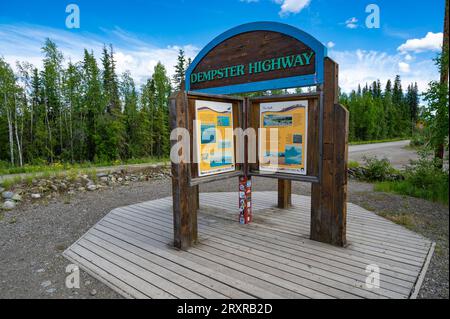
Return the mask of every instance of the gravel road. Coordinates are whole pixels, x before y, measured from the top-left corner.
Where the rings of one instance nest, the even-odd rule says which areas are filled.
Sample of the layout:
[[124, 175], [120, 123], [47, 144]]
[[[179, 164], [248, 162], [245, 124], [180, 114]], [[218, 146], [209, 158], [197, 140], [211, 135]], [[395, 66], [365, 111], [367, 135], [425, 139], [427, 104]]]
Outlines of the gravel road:
[[[0, 298], [121, 298], [117, 293], [82, 271], [80, 289], [69, 289], [65, 288], [66, 268], [69, 263], [61, 253], [113, 208], [172, 195], [170, 180], [166, 179], [132, 183], [128, 186], [120, 186], [95, 192], [78, 193], [71, 198], [65, 197], [56, 198], [47, 203], [43, 202], [23, 205], [17, 209], [0, 216]], [[441, 253], [434, 258], [425, 282], [422, 297], [448, 298], [448, 208], [417, 199], [407, 199], [397, 195], [372, 193], [372, 185], [358, 182], [350, 181], [349, 188], [349, 201], [359, 204], [379, 212], [386, 211], [408, 210], [412, 206], [414, 212], [424, 215], [433, 211], [434, 226], [433, 231], [428, 232], [419, 227], [416, 231], [423, 232], [431, 238], [439, 241], [439, 249]], [[232, 179], [200, 186], [202, 191], [236, 191], [237, 179]], [[254, 190], [276, 190], [276, 180], [256, 178], [254, 182]], [[310, 194], [310, 184], [295, 182], [293, 186], [293, 194]], [[429, 220], [424, 220], [424, 229]]]
[[371, 157], [377, 156], [379, 158], [386, 158], [390, 161], [392, 166], [399, 169], [404, 167], [405, 165], [409, 164], [410, 160], [417, 160], [418, 158], [417, 152], [413, 150], [408, 148], [410, 141], [408, 140], [399, 141], [391, 142], [370, 144], [354, 145], [349, 145], [349, 160], [359, 162], [360, 164], [364, 164], [364, 156]]

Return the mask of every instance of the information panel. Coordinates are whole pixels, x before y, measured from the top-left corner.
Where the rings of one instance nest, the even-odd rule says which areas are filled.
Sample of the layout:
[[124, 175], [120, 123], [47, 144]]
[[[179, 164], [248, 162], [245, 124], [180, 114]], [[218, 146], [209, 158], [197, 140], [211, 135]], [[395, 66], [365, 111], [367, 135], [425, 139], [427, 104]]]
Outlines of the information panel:
[[263, 103], [260, 104], [260, 112], [259, 155], [259, 171], [287, 173], [305, 175], [307, 174], [307, 136], [308, 102], [307, 100]]
[[235, 170], [234, 146], [233, 125], [233, 118], [232, 103], [227, 103], [210, 101], [196, 100], [195, 106], [196, 114], [196, 137], [198, 169], [198, 175], [203, 176], [212, 175]]

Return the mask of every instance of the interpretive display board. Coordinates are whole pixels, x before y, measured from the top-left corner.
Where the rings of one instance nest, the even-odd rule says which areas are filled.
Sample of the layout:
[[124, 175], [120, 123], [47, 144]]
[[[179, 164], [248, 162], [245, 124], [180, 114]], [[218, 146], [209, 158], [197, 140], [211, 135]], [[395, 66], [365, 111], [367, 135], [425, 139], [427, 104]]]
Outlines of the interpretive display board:
[[290, 101], [263, 103], [260, 104], [260, 113], [259, 156], [259, 169], [262, 173], [263, 171], [307, 175], [307, 148], [308, 116], [308, 100], [296, 100]]
[[198, 176], [205, 176], [223, 173], [235, 170], [234, 144], [233, 129], [233, 110], [232, 103], [217, 102], [213, 101], [196, 100], [195, 104], [196, 120], [196, 143], [198, 167]]
[[[171, 133], [171, 156], [176, 155], [176, 160], [172, 160], [172, 179], [174, 247], [188, 249], [198, 242], [197, 212], [200, 206], [199, 185], [239, 176], [239, 222], [246, 224], [252, 221], [251, 180], [253, 176], [278, 179], [278, 208], [286, 209], [292, 206], [292, 181], [311, 182], [311, 214], [310, 239], [344, 247], [346, 243], [346, 218], [348, 139], [348, 112], [339, 102], [338, 64], [327, 57], [327, 49], [322, 43], [309, 34], [292, 26], [274, 22], [254, 22], [235, 27], [217, 36], [202, 49], [186, 71], [185, 80], [181, 85], [181, 90], [171, 95], [169, 109]], [[294, 88], [311, 87], [310, 93], [251, 96], [230, 96], [230, 94]]]

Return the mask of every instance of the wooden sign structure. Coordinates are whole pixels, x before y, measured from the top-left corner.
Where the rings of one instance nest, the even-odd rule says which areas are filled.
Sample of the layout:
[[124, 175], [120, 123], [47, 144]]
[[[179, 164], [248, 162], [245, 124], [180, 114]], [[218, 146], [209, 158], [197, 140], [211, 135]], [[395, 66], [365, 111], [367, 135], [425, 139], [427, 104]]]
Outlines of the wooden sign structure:
[[[173, 210], [174, 218], [174, 246], [186, 250], [197, 241], [197, 211], [199, 207], [198, 185], [222, 179], [243, 176], [258, 176], [278, 179], [278, 207], [287, 209], [291, 204], [291, 181], [311, 182], [312, 186], [311, 195], [311, 222], [310, 235], [311, 239], [339, 246], [346, 245], [346, 216], [348, 133], [348, 111], [338, 103], [338, 65], [327, 57], [325, 46], [310, 35], [292, 26], [273, 22], [256, 22], [239, 26], [223, 33], [210, 42], [196, 57], [186, 73], [185, 88], [170, 97], [170, 129], [182, 128], [187, 130], [191, 137], [197, 134], [205, 135], [201, 143], [210, 144], [207, 152], [198, 152], [198, 146], [190, 139], [190, 150], [178, 150], [190, 156], [172, 165]], [[296, 167], [296, 170], [278, 170], [268, 173], [256, 154], [262, 150], [258, 128], [262, 126], [281, 126], [302, 121], [306, 124], [296, 131], [279, 131], [290, 139], [281, 145], [280, 167]], [[315, 93], [243, 98], [230, 94], [299, 87], [316, 86]], [[256, 145], [249, 145], [249, 138], [236, 135], [224, 142], [215, 135], [224, 127], [245, 131], [252, 128], [256, 133]], [[195, 127], [199, 109], [207, 110], [208, 125]], [[228, 147], [234, 144], [234, 149], [225, 151], [226, 157], [217, 158], [214, 147]], [[210, 168], [223, 165], [228, 168], [222, 172], [207, 174]], [[215, 165], [200, 166], [198, 161], [208, 160]], [[230, 166], [230, 158], [245, 159]], [[178, 137], [171, 141], [173, 147], [182, 139]], [[263, 154], [274, 156], [270, 151]], [[255, 162], [248, 160], [256, 156]], [[280, 108], [271, 110], [272, 105]]]

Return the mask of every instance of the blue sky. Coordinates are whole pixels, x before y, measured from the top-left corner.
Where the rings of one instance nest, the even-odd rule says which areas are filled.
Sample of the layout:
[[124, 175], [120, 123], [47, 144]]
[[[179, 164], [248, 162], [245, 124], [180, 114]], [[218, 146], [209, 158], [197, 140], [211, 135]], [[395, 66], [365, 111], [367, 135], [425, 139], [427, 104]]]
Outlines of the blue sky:
[[[119, 71], [129, 70], [139, 84], [150, 76], [155, 63], [160, 59], [172, 73], [178, 48], [183, 48], [189, 56], [194, 57], [199, 50], [217, 35], [230, 28], [243, 23], [255, 21], [277, 21], [293, 25], [311, 34], [329, 47], [329, 53], [340, 65], [340, 83], [344, 90], [349, 91], [361, 83], [379, 78], [383, 81], [400, 73], [405, 82], [417, 81], [422, 90], [429, 81], [438, 77], [432, 59], [438, 52], [442, 34], [444, 0], [417, 1], [333, 0], [173, 0], [87, 1], [83, 0], [65, 1], [8, 1], [0, 1], [0, 55], [13, 64], [18, 60], [27, 60], [39, 67], [41, 56], [40, 48], [45, 38], [49, 37], [55, 41], [68, 59], [76, 61], [81, 58], [83, 48], [93, 49], [98, 56], [103, 42], [115, 45]], [[65, 21], [68, 14], [64, 11], [69, 3], [77, 4], [80, 9], [80, 29], [66, 29]], [[370, 29], [365, 26], [367, 14], [364, 9], [371, 3], [377, 4], [380, 9], [380, 28]]]

